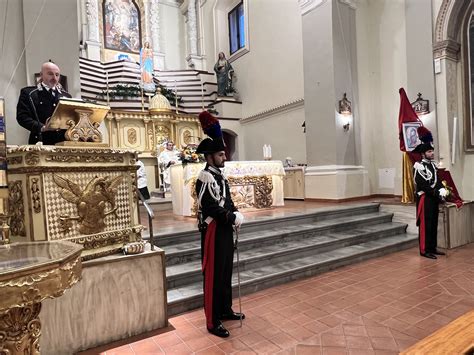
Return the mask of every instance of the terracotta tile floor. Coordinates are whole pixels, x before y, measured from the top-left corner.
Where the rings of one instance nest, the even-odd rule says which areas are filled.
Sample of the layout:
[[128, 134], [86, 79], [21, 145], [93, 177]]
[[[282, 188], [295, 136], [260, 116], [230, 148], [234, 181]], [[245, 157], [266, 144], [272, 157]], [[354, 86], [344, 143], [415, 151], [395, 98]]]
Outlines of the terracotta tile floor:
[[[238, 321], [224, 323], [232, 333], [228, 339], [222, 339], [209, 334], [206, 330], [203, 310], [201, 309], [171, 318], [167, 329], [107, 345], [81, 354], [261, 354], [395, 354], [410, 346], [461, 315], [474, 308], [474, 244], [450, 251], [449, 258], [441, 257], [435, 261], [419, 257], [416, 247], [411, 249], [335, 270], [318, 276], [268, 289], [242, 298], [242, 308], [247, 317], [240, 329]], [[238, 302], [234, 299], [234, 309], [238, 311]]]

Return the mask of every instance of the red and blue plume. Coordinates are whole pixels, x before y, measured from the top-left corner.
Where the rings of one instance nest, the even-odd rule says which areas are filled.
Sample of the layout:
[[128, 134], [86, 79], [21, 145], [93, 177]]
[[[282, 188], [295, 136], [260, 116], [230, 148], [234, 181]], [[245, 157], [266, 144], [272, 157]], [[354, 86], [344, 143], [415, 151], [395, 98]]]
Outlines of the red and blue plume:
[[421, 141], [426, 144], [429, 144], [433, 142], [433, 138], [432, 134], [426, 127], [422, 126], [419, 126], [417, 130], [418, 136]]
[[222, 138], [222, 132], [219, 120], [207, 111], [204, 111], [199, 114], [199, 120], [203, 130], [205, 134], [206, 134], [213, 139], [220, 138]]

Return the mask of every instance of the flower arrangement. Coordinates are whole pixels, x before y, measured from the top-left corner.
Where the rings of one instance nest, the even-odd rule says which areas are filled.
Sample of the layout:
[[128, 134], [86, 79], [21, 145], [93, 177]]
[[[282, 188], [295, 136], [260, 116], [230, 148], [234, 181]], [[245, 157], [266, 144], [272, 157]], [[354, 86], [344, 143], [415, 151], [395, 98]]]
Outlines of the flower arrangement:
[[182, 149], [179, 155], [179, 159], [182, 163], [184, 165], [188, 163], [197, 163], [204, 162], [205, 160], [203, 155], [201, 154], [196, 153], [197, 148], [197, 144], [189, 144], [183, 149]]

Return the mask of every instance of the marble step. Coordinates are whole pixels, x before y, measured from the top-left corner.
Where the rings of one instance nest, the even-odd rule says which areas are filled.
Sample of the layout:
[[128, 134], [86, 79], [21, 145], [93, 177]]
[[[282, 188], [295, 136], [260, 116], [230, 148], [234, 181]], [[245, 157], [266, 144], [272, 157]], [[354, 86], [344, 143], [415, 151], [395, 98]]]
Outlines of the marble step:
[[[298, 241], [302, 239], [307, 239], [312, 237], [323, 236], [328, 233], [354, 229], [361, 230], [361, 228], [391, 222], [393, 215], [390, 213], [370, 213], [360, 216], [359, 215], [336, 218], [310, 223], [291, 224], [284, 226], [267, 227], [263, 229], [255, 231], [241, 231], [239, 237], [239, 243], [241, 250], [259, 248], [289, 241]], [[166, 254], [166, 263], [169, 266], [188, 261], [196, 260], [200, 258], [200, 235], [193, 241], [185, 242], [167, 246], [163, 248]]]
[[[243, 295], [256, 292], [260, 290], [322, 273], [335, 268], [409, 248], [417, 244], [417, 235], [403, 233], [381, 238], [354, 245], [347, 246], [328, 251], [290, 260], [252, 268], [247, 270], [241, 270], [240, 274], [241, 280], [241, 294]], [[173, 315], [203, 306], [202, 280], [177, 288], [168, 289], [168, 315]], [[233, 296], [237, 298], [237, 267], [233, 275]], [[238, 307], [234, 298], [234, 310]]]
[[[376, 203], [369, 203], [359, 205], [338, 207], [322, 208], [307, 211], [299, 213], [289, 214], [282, 216], [277, 216], [265, 217], [260, 219], [250, 220], [246, 221], [242, 226], [240, 233], [242, 237], [247, 233], [256, 232], [260, 232], [264, 230], [284, 228], [293, 225], [299, 225], [318, 222], [336, 218], [351, 217], [372, 213], [378, 213], [380, 205]], [[199, 233], [196, 229], [175, 233], [155, 233], [156, 245], [164, 249], [169, 246], [200, 240]]]
[[[250, 248], [245, 248], [243, 241], [239, 239], [240, 264], [241, 270], [251, 270], [252, 268], [261, 267], [291, 260], [296, 260], [308, 256], [348, 246], [404, 233], [406, 229], [406, 224], [389, 222], [376, 225], [368, 226], [339, 231], [328, 231], [321, 235], [309, 235], [305, 238], [288, 239], [263, 246], [256, 245]], [[202, 279], [201, 270], [200, 249], [196, 259], [179, 264], [171, 265], [167, 264], [167, 280], [169, 289], [186, 285]]]

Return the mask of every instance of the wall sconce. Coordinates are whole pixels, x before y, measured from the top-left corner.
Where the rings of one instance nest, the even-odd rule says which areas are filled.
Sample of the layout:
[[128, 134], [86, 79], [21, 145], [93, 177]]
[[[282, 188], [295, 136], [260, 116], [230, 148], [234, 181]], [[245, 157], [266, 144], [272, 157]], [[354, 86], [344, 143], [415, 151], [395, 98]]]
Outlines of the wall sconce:
[[418, 96], [416, 100], [415, 101], [411, 103], [411, 105], [418, 117], [429, 113], [430, 112], [429, 107], [429, 100], [426, 100], [422, 98], [422, 93], [418, 93], [417, 96]]
[[350, 123], [348, 121], [347, 123], [343, 125], [343, 128], [345, 132], [349, 131], [350, 127]]
[[346, 96], [346, 92], [345, 94], [344, 92], [343, 97], [340, 101], [339, 99], [339, 113], [343, 115], [351, 115], [352, 112], [351, 107], [351, 101], [348, 100]]

